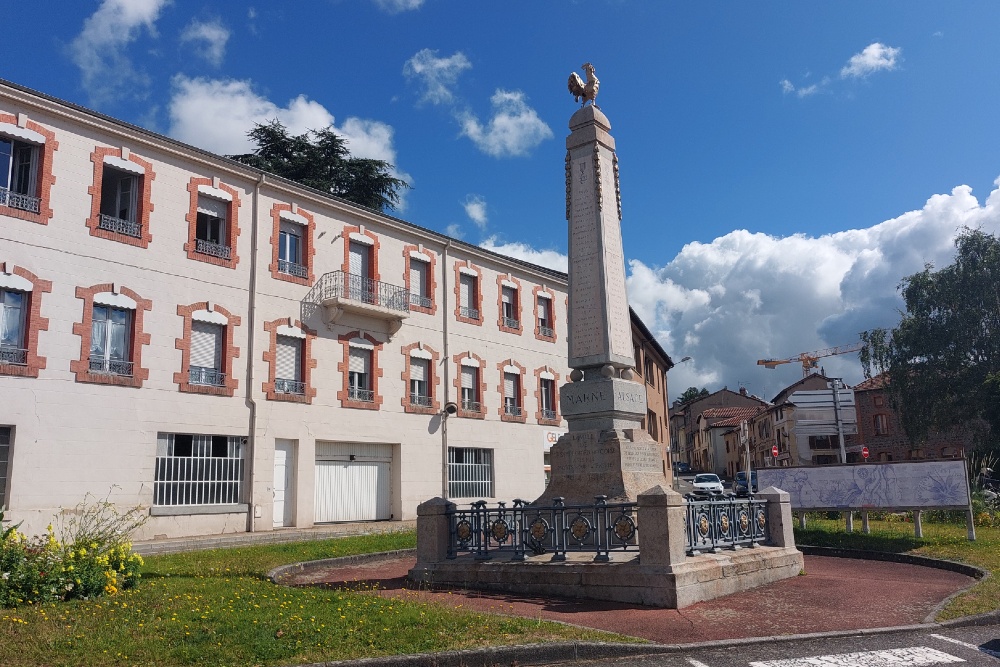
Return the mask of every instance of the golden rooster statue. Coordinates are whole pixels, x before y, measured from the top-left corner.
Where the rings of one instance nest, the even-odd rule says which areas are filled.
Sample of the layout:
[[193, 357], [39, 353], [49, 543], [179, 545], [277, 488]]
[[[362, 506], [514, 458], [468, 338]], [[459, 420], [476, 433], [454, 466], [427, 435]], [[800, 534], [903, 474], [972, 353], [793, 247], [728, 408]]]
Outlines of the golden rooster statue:
[[587, 79], [586, 84], [576, 72], [570, 74], [568, 82], [568, 87], [569, 91], [574, 97], [576, 102], [582, 99], [584, 106], [588, 100], [595, 106], [600, 83], [595, 74], [594, 66], [589, 62], [582, 65], [582, 69], [585, 71]]

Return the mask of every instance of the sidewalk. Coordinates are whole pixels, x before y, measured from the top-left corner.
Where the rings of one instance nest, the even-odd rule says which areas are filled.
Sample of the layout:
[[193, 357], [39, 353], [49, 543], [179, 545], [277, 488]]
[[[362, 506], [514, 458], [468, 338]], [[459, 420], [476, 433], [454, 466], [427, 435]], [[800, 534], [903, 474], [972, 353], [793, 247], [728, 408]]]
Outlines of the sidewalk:
[[312, 540], [320, 540], [348, 536], [415, 530], [416, 520], [388, 521], [326, 524], [304, 529], [289, 528], [251, 533], [233, 533], [229, 534], [139, 541], [133, 544], [133, 551], [143, 556], [156, 554], [173, 553], [206, 549], [245, 546], [255, 544], [272, 544]]

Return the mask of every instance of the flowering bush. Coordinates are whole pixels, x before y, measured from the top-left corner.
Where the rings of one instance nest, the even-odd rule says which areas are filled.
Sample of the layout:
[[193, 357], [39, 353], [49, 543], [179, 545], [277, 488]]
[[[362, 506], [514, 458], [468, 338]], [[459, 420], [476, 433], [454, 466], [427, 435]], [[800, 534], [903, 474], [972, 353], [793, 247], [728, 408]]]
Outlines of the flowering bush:
[[[139, 507], [121, 514], [107, 501], [90, 504], [77, 505], [75, 516], [65, 524], [66, 542], [57, 538], [52, 525], [48, 526], [44, 535], [29, 537], [17, 530], [20, 524], [0, 531], [0, 607], [14, 607], [18, 605], [111, 595], [134, 586], [138, 581], [143, 561], [139, 555], [132, 553], [128, 535], [144, 521]], [[5, 514], [0, 507], [0, 523]]]

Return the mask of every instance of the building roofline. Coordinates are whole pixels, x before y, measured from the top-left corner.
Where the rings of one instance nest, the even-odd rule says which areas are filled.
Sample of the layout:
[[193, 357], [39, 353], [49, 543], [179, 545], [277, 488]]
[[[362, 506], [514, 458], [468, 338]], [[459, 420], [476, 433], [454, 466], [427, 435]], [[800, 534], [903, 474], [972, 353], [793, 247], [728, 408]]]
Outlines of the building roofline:
[[85, 117], [78, 120], [96, 119], [108, 125], [126, 130], [151, 143], [163, 144], [164, 148], [182, 151], [189, 157], [200, 157], [203, 161], [211, 162], [251, 180], [262, 181], [272, 185], [279, 185], [330, 205], [350, 209], [352, 213], [375, 219], [381, 223], [431, 237], [442, 245], [451, 245], [486, 258], [514, 264], [523, 268], [565, 282], [569, 280], [567, 273], [489, 250], [374, 209], [368, 208], [334, 195], [309, 187], [267, 171], [255, 168], [232, 159], [108, 115], [13, 82], [0, 77], [0, 86], [20, 94], [23, 101], [30, 104], [32, 100], [22, 98], [26, 96], [34, 97], [35, 106], [43, 106], [39, 102], [47, 103], [51, 107], [59, 107]]
[[667, 371], [675, 365], [670, 356], [665, 351], [632, 307], [630, 305], [629, 309], [631, 321], [639, 330], [642, 335], [658, 355], [664, 359]]

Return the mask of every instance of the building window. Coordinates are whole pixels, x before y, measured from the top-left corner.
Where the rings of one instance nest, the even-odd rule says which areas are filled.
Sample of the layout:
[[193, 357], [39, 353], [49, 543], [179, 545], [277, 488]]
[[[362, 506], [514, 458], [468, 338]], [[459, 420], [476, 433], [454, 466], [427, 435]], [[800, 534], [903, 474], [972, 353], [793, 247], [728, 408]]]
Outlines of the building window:
[[7, 485], [10, 478], [10, 456], [12, 427], [0, 427], [0, 508], [6, 507]]
[[6, 137], [0, 135], [0, 205], [33, 213], [39, 213], [41, 209], [41, 199], [38, 185], [40, 146]]
[[195, 252], [227, 260], [231, 259], [231, 251], [226, 234], [229, 204], [226, 202], [214, 199], [205, 195], [199, 194], [196, 216], [195, 247]]
[[90, 373], [131, 377], [133, 373], [133, 363], [131, 359], [131, 337], [132, 313], [130, 309], [95, 304], [92, 313], [89, 367]]
[[881, 395], [877, 395], [873, 396], [873, 406], [880, 407], [884, 406], [884, 397]]
[[543, 378], [539, 378], [539, 387], [540, 411], [539, 420], [546, 421], [558, 420], [558, 416], [555, 407], [555, 383], [553, 379]]
[[225, 338], [225, 329], [223, 325], [206, 322], [196, 321], [192, 323], [189, 374], [189, 383], [193, 385], [221, 386], [225, 385], [226, 374], [223, 369], [223, 350]]
[[498, 326], [501, 331], [518, 334], [522, 334], [521, 316], [520, 281], [509, 273], [504, 275], [497, 275], [498, 301], [498, 307], [499, 311]]
[[476, 276], [462, 273], [460, 277], [460, 316], [467, 319], [474, 320], [480, 320], [480, 314], [478, 296], [478, 280]]
[[644, 371], [646, 383], [652, 386], [655, 386], [655, 364], [651, 363], [647, 357], [644, 367]]
[[0, 289], [0, 364], [8, 364], [22, 366], [27, 364], [28, 351], [26, 345], [25, 329], [29, 295], [25, 292], [8, 289]]
[[382, 371], [378, 366], [378, 354], [381, 344], [369, 335], [357, 331], [338, 337], [344, 348], [344, 361], [338, 366], [344, 377], [343, 390], [337, 394], [344, 407], [378, 410], [383, 400], [378, 392], [378, 378], [382, 375]]
[[235, 268], [238, 262], [236, 249], [237, 239], [239, 235], [238, 216], [240, 201], [239, 193], [235, 188], [223, 183], [219, 179], [192, 177], [187, 187], [190, 197], [190, 206], [186, 219], [188, 223], [188, 239], [184, 247], [187, 253], [188, 258], [228, 268]]
[[264, 328], [270, 335], [270, 349], [264, 353], [264, 361], [269, 362], [268, 381], [262, 385], [268, 401], [272, 400], [310, 404], [317, 391], [310, 386], [311, 370], [316, 367], [316, 361], [311, 358], [311, 343], [317, 332], [302, 326], [299, 322], [286, 318], [264, 323]]
[[522, 407], [520, 404], [520, 387], [521, 381], [519, 375], [511, 372], [503, 372], [503, 414], [507, 416], [522, 417]]
[[433, 304], [430, 294], [430, 262], [422, 259], [418, 259], [411, 256], [409, 262], [409, 280], [408, 289], [410, 293], [410, 305], [426, 309], [432, 308]]
[[482, 409], [478, 390], [479, 384], [479, 368], [477, 367], [463, 365], [461, 371], [461, 401], [460, 408], [465, 411], [478, 412]]
[[432, 399], [429, 389], [430, 363], [429, 359], [417, 358], [411, 358], [410, 363], [409, 388], [409, 401], [411, 406], [426, 407], [430, 407]]
[[275, 393], [304, 396], [306, 388], [305, 383], [302, 379], [303, 339], [282, 335], [276, 335], [275, 378], [274, 387]]
[[98, 147], [91, 155], [91, 160], [94, 164], [94, 185], [88, 190], [92, 197], [91, 214], [86, 223], [91, 235], [139, 247], [146, 248], [152, 238], [149, 227], [149, 217], [152, 209], [151, 198], [151, 182], [155, 177], [151, 163], [133, 154], [126, 148], [116, 149]]
[[[655, 440], [658, 440], [658, 421], [656, 413], [652, 411], [647, 411], [646, 426], [647, 433]], [[729, 451], [729, 446], [727, 442], [727, 454]]]
[[888, 434], [888, 422], [886, 414], [876, 414], [873, 419], [874, 423], [874, 431], [876, 435], [884, 435]]
[[438, 353], [428, 346], [418, 342], [404, 346], [402, 350], [405, 360], [405, 366], [402, 375], [402, 379], [407, 389], [402, 401], [402, 406], [407, 413], [428, 414], [435, 414], [440, 410], [440, 405], [435, 399], [435, 390], [436, 380], [434, 372], [437, 365]]
[[175, 346], [182, 351], [181, 371], [173, 376], [180, 391], [223, 396], [233, 396], [238, 385], [238, 379], [233, 375], [232, 370], [235, 358], [239, 356], [239, 350], [234, 344], [234, 330], [240, 323], [240, 318], [219, 306], [205, 301], [187, 306], [177, 306], [177, 314], [183, 318], [184, 337], [176, 339]]
[[278, 272], [303, 278], [308, 276], [308, 271], [303, 263], [302, 254], [303, 245], [301, 235], [301, 226], [282, 221], [279, 232], [278, 263]]
[[448, 474], [448, 490], [450, 498], [485, 498], [494, 496], [493, 450], [488, 449], [449, 447], [448, 452], [449, 459]]
[[188, 506], [241, 504], [244, 500], [244, 468], [245, 438], [236, 436], [213, 435], [173, 434], [159, 433], [157, 440], [153, 496], [153, 506]]
[[550, 339], [554, 339], [555, 335], [552, 314], [552, 298], [544, 297], [540, 294], [537, 300], [537, 335], [542, 338]]
[[485, 364], [483, 359], [472, 353], [463, 352], [456, 355], [452, 359], [458, 370], [453, 385], [459, 398], [457, 417], [484, 419], [486, 414], [484, 399], [486, 391], [486, 385], [484, 380]]
[[313, 281], [312, 269], [314, 250], [313, 239], [315, 224], [313, 215], [293, 204], [273, 203], [271, 211], [273, 223], [271, 242], [272, 248], [272, 259], [269, 268], [273, 279], [309, 286]]

